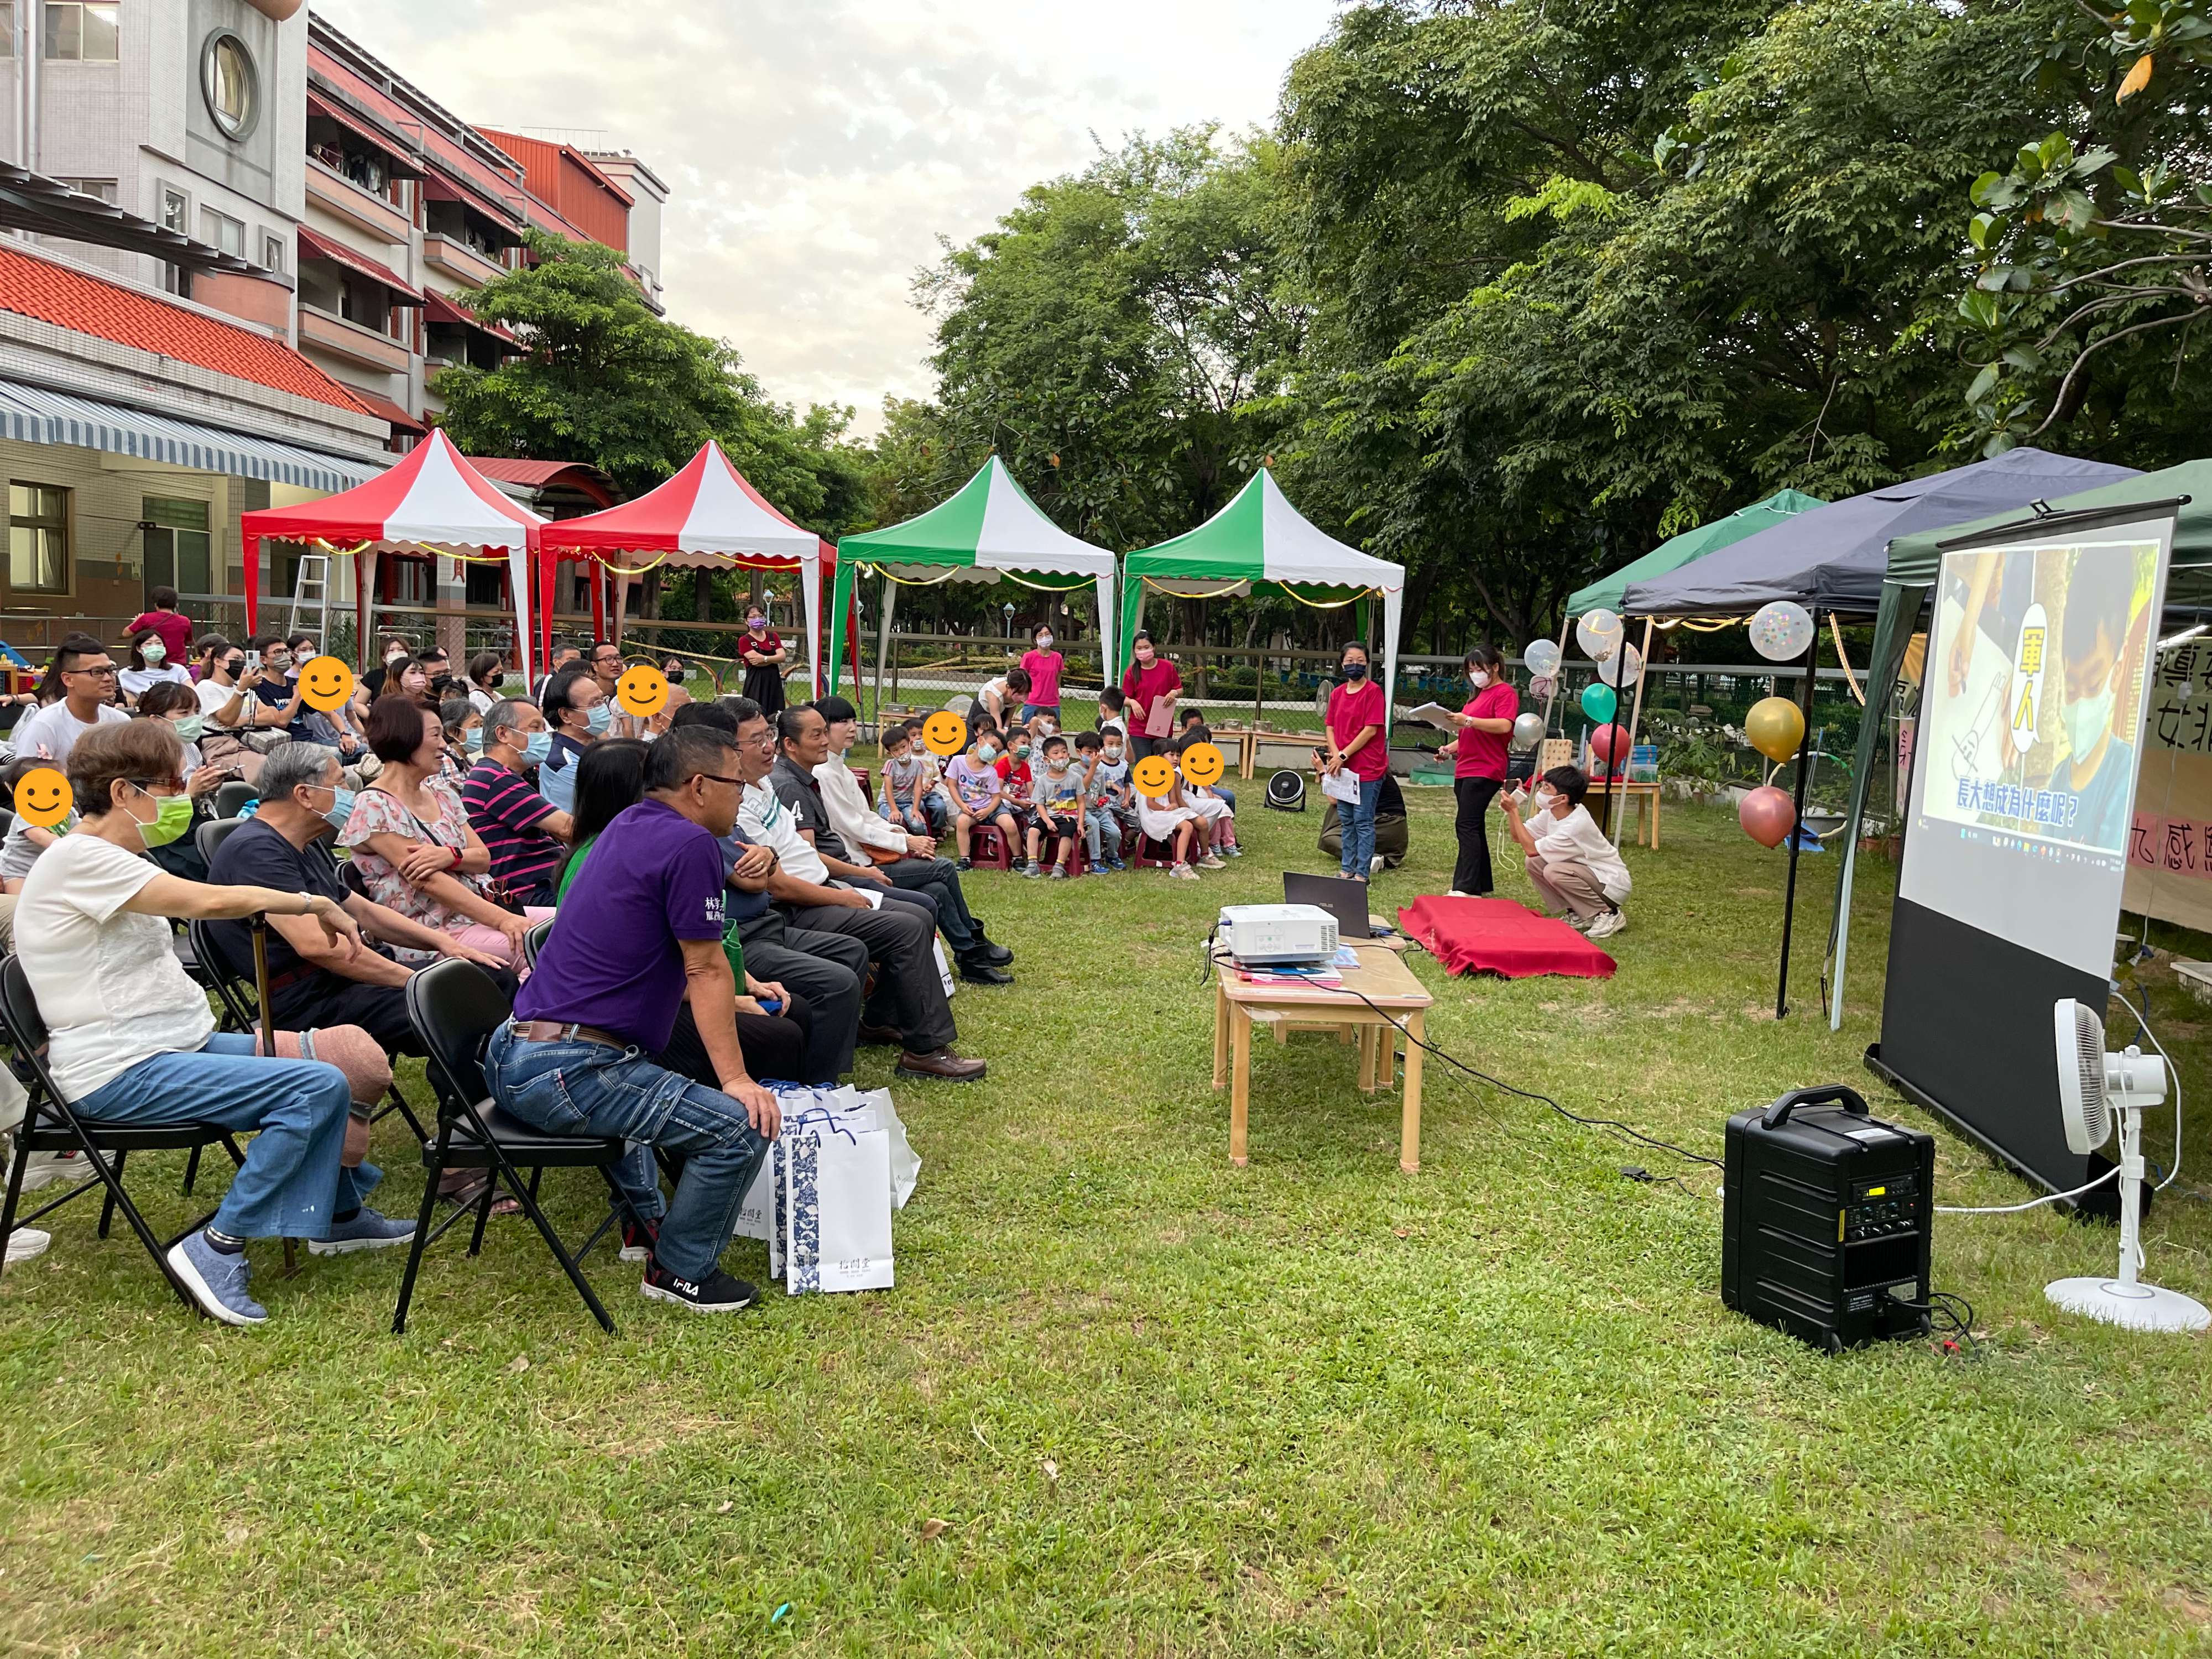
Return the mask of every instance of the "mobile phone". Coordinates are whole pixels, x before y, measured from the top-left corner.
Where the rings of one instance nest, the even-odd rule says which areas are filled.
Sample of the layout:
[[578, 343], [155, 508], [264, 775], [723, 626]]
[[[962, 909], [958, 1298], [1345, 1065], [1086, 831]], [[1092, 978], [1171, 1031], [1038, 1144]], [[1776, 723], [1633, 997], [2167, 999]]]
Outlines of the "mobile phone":
[[246, 672], [249, 674], [258, 673], [261, 666], [261, 653], [258, 649], [251, 649], [246, 653]]
[[771, 997], [763, 997], [757, 1000], [759, 1006], [764, 1014], [774, 1015], [779, 1013], [784, 1006], [781, 999]]

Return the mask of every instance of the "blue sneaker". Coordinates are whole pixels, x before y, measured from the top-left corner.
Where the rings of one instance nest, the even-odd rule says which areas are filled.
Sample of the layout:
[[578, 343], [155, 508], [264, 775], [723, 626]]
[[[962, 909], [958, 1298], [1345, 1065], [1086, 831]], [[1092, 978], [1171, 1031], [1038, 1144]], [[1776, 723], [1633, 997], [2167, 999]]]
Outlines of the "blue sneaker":
[[416, 1231], [413, 1220], [395, 1220], [364, 1206], [350, 1220], [332, 1224], [327, 1238], [307, 1242], [309, 1253], [318, 1255], [334, 1255], [361, 1250], [391, 1247], [411, 1242]]
[[265, 1322], [268, 1312], [246, 1292], [251, 1267], [243, 1252], [229, 1255], [218, 1251], [207, 1241], [204, 1231], [197, 1230], [167, 1252], [167, 1261], [208, 1316], [229, 1325], [243, 1327]]

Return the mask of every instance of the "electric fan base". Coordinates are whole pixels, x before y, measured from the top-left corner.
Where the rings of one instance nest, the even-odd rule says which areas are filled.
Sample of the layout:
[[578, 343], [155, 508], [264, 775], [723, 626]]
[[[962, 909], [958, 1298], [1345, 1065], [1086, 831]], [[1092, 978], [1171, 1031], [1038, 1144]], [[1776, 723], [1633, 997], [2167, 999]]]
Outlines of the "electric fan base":
[[2189, 1296], [2145, 1284], [2124, 1285], [2115, 1279], [2079, 1276], [2051, 1282], [2046, 1288], [2047, 1299], [2060, 1309], [2112, 1324], [2138, 1330], [2160, 1332], [2197, 1332], [2212, 1326], [2212, 1312]]

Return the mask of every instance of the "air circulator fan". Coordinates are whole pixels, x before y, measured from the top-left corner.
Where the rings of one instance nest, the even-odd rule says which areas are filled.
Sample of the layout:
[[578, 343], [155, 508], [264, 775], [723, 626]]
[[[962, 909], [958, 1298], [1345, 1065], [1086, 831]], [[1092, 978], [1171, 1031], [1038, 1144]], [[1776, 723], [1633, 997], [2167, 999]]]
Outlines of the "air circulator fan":
[[2212, 1326], [2212, 1312], [2190, 1297], [2140, 1281], [2143, 1255], [2139, 1241], [2144, 1163], [2141, 1148], [2141, 1112], [2165, 1099], [2166, 1082], [2165, 1061], [2130, 1046], [2123, 1053], [2106, 1053], [2104, 1023], [2092, 1009], [2071, 1000], [2059, 1000], [2053, 1011], [2060, 1100], [2066, 1137], [2070, 1151], [2085, 1156], [2101, 1148], [2118, 1123], [2119, 1143], [2120, 1234], [2118, 1270], [2115, 1278], [2078, 1277], [2055, 1280], [2045, 1288], [2048, 1300], [2064, 1310], [2123, 1327], [2148, 1331], [2192, 1332]]

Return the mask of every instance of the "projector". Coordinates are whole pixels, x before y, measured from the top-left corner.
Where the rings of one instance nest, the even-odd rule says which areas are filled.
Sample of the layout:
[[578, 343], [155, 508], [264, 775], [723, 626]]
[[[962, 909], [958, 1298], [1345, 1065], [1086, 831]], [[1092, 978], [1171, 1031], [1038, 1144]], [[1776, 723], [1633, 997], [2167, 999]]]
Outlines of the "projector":
[[1222, 907], [1218, 918], [1217, 937], [1236, 959], [1243, 965], [1259, 965], [1327, 963], [1334, 960], [1340, 943], [1336, 918], [1321, 907], [1305, 904], [1264, 904]]

